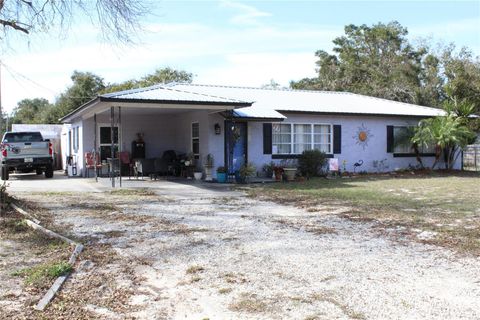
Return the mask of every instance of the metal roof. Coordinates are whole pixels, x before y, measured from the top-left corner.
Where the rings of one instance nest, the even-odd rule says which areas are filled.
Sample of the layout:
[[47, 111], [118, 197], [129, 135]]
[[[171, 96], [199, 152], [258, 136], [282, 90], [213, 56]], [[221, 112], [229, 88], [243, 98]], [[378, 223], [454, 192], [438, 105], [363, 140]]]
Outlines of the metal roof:
[[271, 89], [247, 87], [174, 83], [161, 84], [143, 88], [121, 91], [100, 95], [64, 117], [60, 121], [65, 121], [86, 111], [84, 110], [100, 103], [123, 102], [131, 106], [142, 104], [171, 105], [171, 107], [184, 104], [193, 105], [228, 106], [228, 109], [233, 109], [234, 115], [241, 118], [275, 119], [284, 119], [289, 112], [300, 112], [348, 115], [370, 115], [427, 117], [445, 115], [444, 110], [394, 101], [345, 92], [316, 91], [285, 89]]
[[148, 87], [121, 91], [99, 95], [100, 98], [103, 98], [115, 100], [120, 99], [124, 101], [127, 100], [132, 100], [159, 101], [157, 100], [166, 101], [180, 101], [203, 102], [228, 103], [243, 103], [246, 101], [241, 101], [237, 99], [215, 95], [214, 93], [210, 94], [201, 92], [189, 91], [170, 85], [161, 84]]
[[444, 110], [394, 101], [345, 92], [314, 91], [286, 89], [268, 89], [248, 87], [190, 84], [170, 84], [171, 87], [182, 91], [207, 95], [226, 97], [242, 101], [254, 101], [251, 107], [236, 109], [235, 113], [242, 117], [284, 118], [283, 112], [312, 112], [336, 114], [394, 115], [403, 116], [414, 116], [427, 117], [441, 115], [445, 115]]

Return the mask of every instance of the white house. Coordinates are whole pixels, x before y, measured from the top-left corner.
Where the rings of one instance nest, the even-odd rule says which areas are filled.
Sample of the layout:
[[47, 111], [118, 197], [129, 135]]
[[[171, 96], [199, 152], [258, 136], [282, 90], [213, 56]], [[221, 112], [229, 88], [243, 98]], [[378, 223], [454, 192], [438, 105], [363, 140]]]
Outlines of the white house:
[[[344, 92], [333, 92], [279, 89], [271, 89], [210, 85], [172, 83], [100, 95], [61, 119], [65, 123], [69, 124], [68, 137], [69, 146], [63, 149], [76, 158], [78, 172], [82, 174], [85, 163], [84, 153], [97, 149], [103, 160], [111, 156], [111, 132], [119, 136], [112, 141], [115, 149], [132, 152], [132, 143], [140, 132], [144, 137], [146, 158], [161, 157], [165, 150], [174, 150], [180, 153], [193, 153], [202, 163], [208, 154], [214, 155], [215, 167], [226, 166], [231, 173], [236, 170], [246, 161], [252, 162], [259, 171], [265, 163], [298, 157], [305, 150], [315, 148], [326, 152], [330, 158], [338, 158], [341, 168], [344, 161], [347, 171], [353, 171], [355, 163], [363, 163], [356, 171], [388, 171], [417, 165], [416, 159], [409, 146], [395, 144], [395, 136], [407, 127], [416, 125], [420, 119], [444, 114], [443, 110]], [[434, 159], [432, 151], [424, 149], [421, 155], [426, 166], [431, 165]]]

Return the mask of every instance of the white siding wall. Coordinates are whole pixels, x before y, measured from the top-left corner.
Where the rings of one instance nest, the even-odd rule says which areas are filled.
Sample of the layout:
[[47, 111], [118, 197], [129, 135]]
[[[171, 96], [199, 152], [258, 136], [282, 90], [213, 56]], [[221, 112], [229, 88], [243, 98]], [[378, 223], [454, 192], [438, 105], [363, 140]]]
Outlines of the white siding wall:
[[[387, 125], [398, 126], [409, 126], [418, 124], [418, 119], [412, 118], [377, 117], [375, 116], [366, 117], [350, 116], [333, 116], [285, 114], [288, 118], [284, 120], [284, 123], [300, 123], [304, 124], [315, 123], [326, 123], [342, 126], [341, 154], [334, 155], [334, 157], [339, 159], [339, 165], [346, 159], [346, 170], [353, 171], [355, 162], [363, 159], [363, 165], [356, 170], [361, 171], [376, 172], [377, 170], [373, 165], [373, 161], [387, 159], [388, 171], [404, 168], [408, 168], [410, 164], [414, 166], [418, 164], [415, 157], [409, 157], [403, 158], [393, 157], [393, 153], [387, 153]], [[248, 153], [249, 161], [253, 162], [259, 172], [265, 163], [269, 163], [272, 159], [270, 155], [263, 155], [263, 123], [251, 122], [249, 125], [249, 148]], [[358, 144], [356, 137], [359, 129], [362, 125], [370, 130], [371, 135], [368, 144], [365, 148]], [[425, 166], [431, 166], [435, 157], [422, 157]], [[458, 160], [455, 167], [460, 170], [461, 164]], [[277, 158], [274, 162], [281, 162]]]
[[[216, 167], [224, 165], [224, 130], [223, 118], [216, 114], [209, 115], [208, 111], [194, 111], [172, 115], [168, 114], [156, 115], [122, 115], [122, 150], [131, 152], [131, 142], [135, 140], [138, 132], [144, 133], [144, 137], [146, 148], [146, 158], [161, 157], [164, 151], [169, 150], [174, 150], [180, 153], [187, 153], [192, 151], [191, 126], [193, 122], [199, 122], [200, 132], [200, 161], [203, 162], [208, 153], [213, 154]], [[93, 117], [79, 122], [75, 122], [72, 126], [79, 125], [84, 127], [81, 133], [81, 147], [77, 155], [78, 161], [79, 175], [83, 172], [83, 153], [94, 149], [94, 124]], [[109, 126], [110, 120], [109, 115], [97, 116], [97, 124], [103, 124]], [[221, 124], [221, 135], [215, 135], [214, 129], [215, 122]]]
[[[171, 115], [122, 115], [123, 139], [122, 149], [131, 152], [131, 142], [136, 139], [136, 132], [143, 132], [146, 145], [146, 157], [160, 157], [165, 150], [173, 149], [180, 153], [187, 153], [192, 151], [191, 133], [191, 122], [199, 122], [200, 130], [200, 160], [203, 164], [208, 153], [214, 156], [215, 167], [224, 166], [224, 140], [225, 130], [223, 117], [217, 114], [210, 114], [206, 111], [193, 111]], [[346, 159], [348, 171], [353, 171], [353, 164], [361, 159], [365, 163], [356, 170], [374, 172], [378, 169], [373, 167], [373, 161], [387, 159], [388, 170], [394, 170], [417, 164], [415, 157], [401, 158], [394, 158], [392, 153], [387, 153], [386, 129], [387, 125], [400, 126], [415, 125], [419, 120], [413, 118], [336, 116], [304, 115], [286, 114], [287, 118], [283, 123], [329, 123], [342, 126], [342, 153], [334, 156], [341, 162]], [[248, 161], [253, 162], [259, 172], [263, 165], [272, 161], [271, 155], [263, 155], [263, 122], [248, 122]], [[94, 125], [93, 118], [74, 122], [71, 127], [79, 127], [80, 133], [79, 149], [76, 153], [79, 174], [83, 174], [84, 153], [93, 149], [94, 145]], [[362, 124], [372, 133], [366, 149], [356, 143], [355, 135]], [[109, 116], [97, 116], [97, 122], [109, 125]], [[433, 157], [423, 157], [425, 166], [431, 166], [433, 162]], [[221, 126], [221, 134], [216, 135], [214, 131], [215, 122]], [[459, 159], [455, 168], [460, 169], [461, 164]], [[274, 162], [281, 162], [277, 158]]]

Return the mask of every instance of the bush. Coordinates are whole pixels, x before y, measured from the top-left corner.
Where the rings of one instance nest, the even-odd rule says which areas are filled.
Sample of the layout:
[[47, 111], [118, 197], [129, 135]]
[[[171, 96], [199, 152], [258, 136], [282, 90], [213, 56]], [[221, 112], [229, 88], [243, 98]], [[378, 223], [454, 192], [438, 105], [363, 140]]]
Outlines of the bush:
[[245, 163], [244, 166], [243, 164], [239, 170], [239, 173], [242, 178], [245, 178], [250, 177], [255, 175], [256, 171], [256, 170], [255, 166], [251, 163]]
[[325, 153], [318, 150], [305, 150], [300, 156], [298, 160], [298, 168], [303, 176], [308, 178], [316, 176], [319, 176], [323, 167], [326, 163], [327, 158]]

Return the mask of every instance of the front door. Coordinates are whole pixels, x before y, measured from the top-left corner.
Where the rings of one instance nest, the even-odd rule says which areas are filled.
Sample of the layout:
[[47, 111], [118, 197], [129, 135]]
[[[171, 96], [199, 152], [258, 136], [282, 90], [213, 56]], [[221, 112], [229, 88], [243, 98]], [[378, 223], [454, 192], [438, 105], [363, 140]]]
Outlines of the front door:
[[240, 122], [226, 121], [225, 124], [226, 157], [226, 165], [227, 165], [229, 174], [233, 174], [241, 168], [241, 166], [245, 164], [247, 160], [247, 122]]

